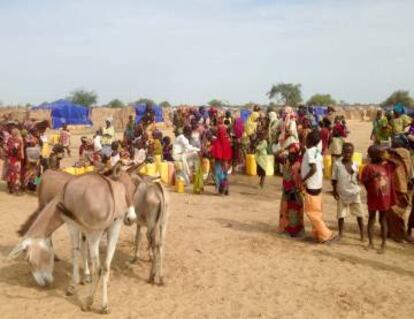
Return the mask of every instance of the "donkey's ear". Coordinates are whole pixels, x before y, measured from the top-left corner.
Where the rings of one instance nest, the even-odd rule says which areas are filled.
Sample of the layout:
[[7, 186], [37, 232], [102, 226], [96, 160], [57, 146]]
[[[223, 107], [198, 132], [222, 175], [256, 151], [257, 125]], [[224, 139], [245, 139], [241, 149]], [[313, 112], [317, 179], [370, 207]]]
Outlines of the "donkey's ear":
[[115, 165], [112, 170], [112, 178], [116, 180], [117, 179], [120, 177], [122, 170], [122, 164], [119, 160]]
[[26, 252], [28, 245], [28, 244], [27, 240], [25, 240], [16, 245], [14, 249], [12, 250], [8, 256], [8, 258], [9, 260], [14, 259], [21, 255], [22, 253]]
[[126, 171], [128, 174], [132, 174], [140, 171], [140, 169], [145, 165], [144, 161], [143, 163], [132, 165], [134, 166], [129, 167]]

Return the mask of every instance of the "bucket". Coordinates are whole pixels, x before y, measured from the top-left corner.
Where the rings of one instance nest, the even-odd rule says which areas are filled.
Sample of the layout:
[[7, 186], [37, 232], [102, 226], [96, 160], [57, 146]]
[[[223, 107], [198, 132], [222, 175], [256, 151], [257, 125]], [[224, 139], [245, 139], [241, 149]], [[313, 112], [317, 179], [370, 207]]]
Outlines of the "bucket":
[[256, 165], [255, 156], [254, 154], [247, 154], [246, 157], [246, 174], [249, 176], [256, 176], [257, 174], [257, 169]]
[[59, 144], [60, 136], [59, 134], [52, 134], [50, 140], [50, 142], [52, 145]]

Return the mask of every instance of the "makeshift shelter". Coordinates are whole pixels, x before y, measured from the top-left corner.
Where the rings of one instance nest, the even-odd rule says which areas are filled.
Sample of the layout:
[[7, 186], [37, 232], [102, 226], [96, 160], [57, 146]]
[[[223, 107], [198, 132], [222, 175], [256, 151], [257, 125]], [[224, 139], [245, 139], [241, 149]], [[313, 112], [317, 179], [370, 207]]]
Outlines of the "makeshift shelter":
[[79, 105], [72, 103], [71, 101], [62, 99], [51, 103], [45, 103], [31, 109], [37, 110], [42, 109], [51, 110], [51, 114], [52, 126], [53, 129], [61, 128], [64, 124], [71, 125], [92, 125], [90, 118], [90, 112], [89, 108]]
[[[135, 114], [136, 114], [135, 121], [136, 123], [140, 123], [145, 113], [146, 109], [146, 104], [136, 104], [135, 106], [134, 104]], [[158, 105], [153, 105], [152, 110], [153, 108], [154, 113], [155, 117], [154, 115], [155, 122], [162, 122], [164, 121], [163, 112], [162, 108]]]
[[313, 113], [318, 124], [323, 118], [327, 113], [327, 107], [321, 106], [316, 106], [314, 107], [313, 108]]

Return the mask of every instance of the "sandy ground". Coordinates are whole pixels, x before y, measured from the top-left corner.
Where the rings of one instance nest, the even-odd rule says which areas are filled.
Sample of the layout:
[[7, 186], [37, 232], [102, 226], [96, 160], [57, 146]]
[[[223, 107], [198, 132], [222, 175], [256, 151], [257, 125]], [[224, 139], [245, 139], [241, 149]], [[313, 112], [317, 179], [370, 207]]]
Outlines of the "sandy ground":
[[[343, 242], [327, 245], [314, 244], [308, 240], [292, 240], [279, 237], [275, 233], [278, 217], [281, 183], [280, 178], [269, 179], [263, 192], [257, 188], [257, 178], [237, 176], [231, 179], [231, 195], [227, 197], [216, 197], [210, 185], [205, 195], [181, 194], [171, 191], [170, 217], [165, 254], [165, 271], [166, 287], [156, 287], [147, 283], [150, 265], [147, 261], [147, 252], [143, 253], [144, 260], [136, 265], [129, 265], [128, 260], [132, 247], [134, 229], [124, 226], [112, 266], [113, 271], [109, 289], [110, 314], [107, 318], [414, 318], [414, 245], [390, 243], [385, 255], [365, 251], [365, 245], [358, 240], [356, 224], [352, 217], [346, 220], [347, 232]], [[68, 285], [71, 266], [67, 231], [64, 226], [56, 232], [54, 242], [57, 253], [63, 260], [55, 265], [55, 282], [51, 289], [41, 289], [36, 286], [29, 267], [22, 258], [12, 261], [5, 260], [7, 255], [18, 241], [15, 231], [36, 206], [36, 197], [28, 195], [18, 198], [7, 195], [3, 188], [0, 193], [0, 318], [80, 318], [99, 317], [98, 313], [81, 313], [78, 297], [65, 297], [65, 289]], [[351, 125], [352, 133], [350, 140], [356, 144], [358, 150], [366, 150], [371, 124], [354, 121]], [[335, 202], [329, 194], [324, 193], [324, 207], [328, 225], [336, 231]], [[79, 297], [86, 296], [87, 286], [79, 286]], [[331, 190], [327, 182], [325, 190]], [[94, 310], [100, 305], [95, 303]]]

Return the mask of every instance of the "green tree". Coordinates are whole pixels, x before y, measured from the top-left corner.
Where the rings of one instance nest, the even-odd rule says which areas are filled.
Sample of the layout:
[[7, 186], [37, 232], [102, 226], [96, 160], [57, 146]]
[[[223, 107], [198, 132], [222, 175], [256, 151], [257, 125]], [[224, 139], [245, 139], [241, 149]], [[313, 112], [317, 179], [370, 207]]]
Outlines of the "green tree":
[[71, 93], [68, 99], [74, 103], [88, 107], [90, 107], [96, 104], [97, 102], [97, 94], [93, 91], [87, 91], [83, 89], [79, 89], [72, 92]]
[[274, 98], [280, 103], [285, 105], [289, 105], [295, 107], [299, 105], [302, 101], [301, 88], [301, 84], [284, 83], [280, 83], [276, 85], [273, 85], [269, 92], [267, 94], [270, 100]]
[[170, 108], [171, 106], [171, 105], [168, 101], [164, 101], [160, 103], [160, 107], [165, 108]]
[[336, 103], [335, 99], [332, 98], [330, 94], [315, 94], [307, 101], [307, 105], [310, 106], [327, 106], [336, 105]]
[[208, 105], [212, 107], [223, 107], [227, 106], [227, 103], [221, 100], [217, 99], [213, 99], [208, 102]]
[[125, 104], [119, 99], [114, 99], [110, 101], [107, 105], [107, 107], [114, 108], [120, 108], [125, 107]]
[[399, 90], [393, 93], [380, 105], [384, 106], [382, 107], [394, 105], [398, 103], [400, 103], [407, 107], [414, 107], [414, 102], [413, 98], [409, 95], [409, 91]]
[[143, 104], [153, 106], [156, 104], [152, 99], [145, 98], [141, 98], [139, 99], [134, 103], [137, 104]]

